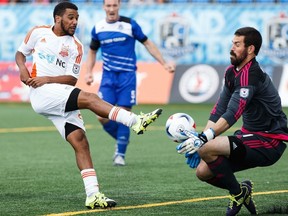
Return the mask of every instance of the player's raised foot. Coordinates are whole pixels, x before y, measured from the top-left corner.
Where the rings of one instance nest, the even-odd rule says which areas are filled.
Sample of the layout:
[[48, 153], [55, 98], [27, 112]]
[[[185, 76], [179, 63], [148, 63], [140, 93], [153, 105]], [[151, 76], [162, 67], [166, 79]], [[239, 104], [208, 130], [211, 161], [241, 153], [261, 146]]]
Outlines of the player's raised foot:
[[146, 114], [142, 113], [139, 113], [141, 114], [137, 116], [137, 122], [131, 127], [134, 132], [139, 135], [139, 134], [143, 134], [143, 133], [146, 129], [148, 125], [149, 125], [153, 122], [161, 115], [162, 111], [162, 109], [157, 109], [152, 112]]
[[243, 204], [246, 199], [250, 196], [251, 196], [251, 187], [248, 185], [241, 184], [241, 193], [237, 195], [231, 195], [230, 200], [230, 202], [227, 208], [226, 215], [227, 216], [234, 216], [240, 211]]
[[250, 196], [247, 197], [244, 201], [244, 205], [247, 209], [252, 215], [257, 215], [258, 213], [256, 207], [256, 205], [253, 199], [253, 182], [250, 180], [246, 180], [242, 182], [241, 185], [247, 185], [251, 188], [251, 192]]
[[125, 158], [123, 156], [116, 154], [115, 155], [113, 159], [113, 165], [116, 166], [125, 166]]
[[108, 208], [115, 207], [117, 203], [113, 200], [107, 197], [102, 193], [99, 192], [94, 194], [93, 195], [86, 198], [85, 206], [89, 209], [100, 208]]

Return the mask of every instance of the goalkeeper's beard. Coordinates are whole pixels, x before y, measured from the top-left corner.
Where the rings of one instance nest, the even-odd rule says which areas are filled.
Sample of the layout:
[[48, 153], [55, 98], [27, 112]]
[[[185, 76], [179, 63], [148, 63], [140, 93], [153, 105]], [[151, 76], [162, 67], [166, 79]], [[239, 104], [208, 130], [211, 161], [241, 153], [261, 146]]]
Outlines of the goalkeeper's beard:
[[235, 66], [236, 67], [238, 66], [247, 58], [248, 54], [248, 48], [245, 48], [243, 52], [237, 57], [237, 56], [232, 49], [230, 52], [230, 56], [231, 56], [230, 58], [231, 64]]

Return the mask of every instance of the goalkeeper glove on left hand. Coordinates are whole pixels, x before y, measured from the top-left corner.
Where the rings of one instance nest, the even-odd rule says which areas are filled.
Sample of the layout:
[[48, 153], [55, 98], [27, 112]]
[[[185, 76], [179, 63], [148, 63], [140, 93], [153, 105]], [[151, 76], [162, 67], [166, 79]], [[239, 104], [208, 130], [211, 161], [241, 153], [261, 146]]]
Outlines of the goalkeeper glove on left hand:
[[198, 153], [199, 152], [196, 152], [192, 154], [186, 153], [185, 156], [187, 158], [186, 162], [189, 166], [189, 167], [193, 169], [194, 169], [195, 167], [196, 169], [199, 164], [201, 159]]

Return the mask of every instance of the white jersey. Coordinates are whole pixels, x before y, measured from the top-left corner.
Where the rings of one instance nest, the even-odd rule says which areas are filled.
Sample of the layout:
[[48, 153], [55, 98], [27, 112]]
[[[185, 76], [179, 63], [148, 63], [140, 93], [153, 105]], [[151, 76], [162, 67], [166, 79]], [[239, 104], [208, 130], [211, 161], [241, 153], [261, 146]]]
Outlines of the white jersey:
[[31, 77], [42, 76], [50, 76], [71, 75], [78, 79], [80, 71], [80, 66], [82, 58], [83, 52], [83, 46], [79, 40], [74, 36], [64, 35], [66, 36], [56, 36], [52, 30], [52, 26], [38, 26], [29, 31], [25, 39], [22, 43], [18, 50], [26, 56], [33, 54], [33, 65], [31, 73]]
[[[27, 35], [25, 39], [17, 50], [27, 56], [33, 54], [33, 65], [30, 73], [30, 77], [52, 76], [71, 75], [78, 79], [80, 71], [80, 66], [83, 53], [83, 47], [80, 41], [74, 36], [56, 36], [52, 30], [52, 26], [40, 26], [32, 29]], [[71, 93], [75, 88], [74, 86], [56, 83], [49, 83], [36, 88], [30, 87], [30, 101], [34, 111], [46, 117], [52, 121], [64, 139], [66, 138], [65, 131], [66, 122], [77, 126], [85, 131], [85, 127], [79, 110], [65, 112], [66, 103]]]

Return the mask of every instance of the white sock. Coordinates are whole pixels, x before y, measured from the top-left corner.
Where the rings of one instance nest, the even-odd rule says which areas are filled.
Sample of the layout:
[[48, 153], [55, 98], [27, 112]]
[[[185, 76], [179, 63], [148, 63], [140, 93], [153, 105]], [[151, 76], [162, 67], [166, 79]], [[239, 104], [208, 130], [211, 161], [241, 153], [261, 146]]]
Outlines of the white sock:
[[95, 169], [91, 169], [93, 168], [89, 169], [85, 169], [80, 172], [84, 183], [86, 195], [89, 196], [93, 195], [95, 193], [99, 192], [99, 186], [97, 178]]
[[108, 116], [109, 119], [123, 124], [129, 127], [130, 127], [135, 124], [137, 120], [136, 117], [137, 115], [133, 113], [122, 108], [121, 108], [114, 106], [111, 110]]

